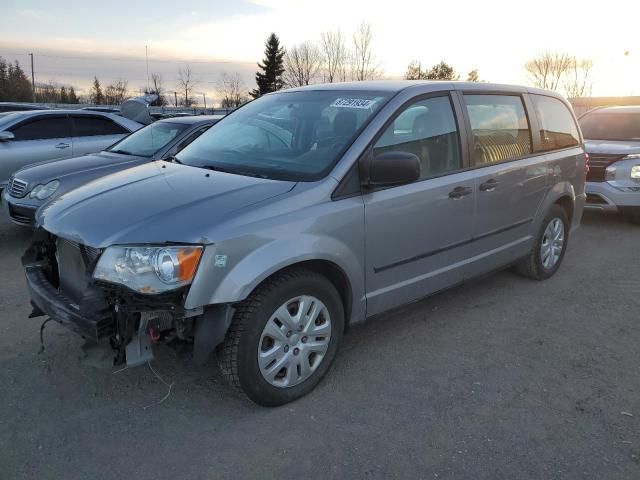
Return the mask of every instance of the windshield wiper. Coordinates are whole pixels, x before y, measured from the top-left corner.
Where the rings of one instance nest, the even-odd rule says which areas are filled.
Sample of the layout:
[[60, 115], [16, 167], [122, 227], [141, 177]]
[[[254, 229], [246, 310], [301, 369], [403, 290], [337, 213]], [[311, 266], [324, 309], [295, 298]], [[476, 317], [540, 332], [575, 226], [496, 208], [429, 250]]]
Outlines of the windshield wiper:
[[180, 164], [181, 165], [184, 163], [174, 156], [170, 156], [168, 157], [162, 159], [162, 160], [167, 162]]
[[255, 173], [255, 172], [230, 169], [214, 165], [202, 165], [197, 168], [201, 168], [218, 172], [234, 174], [238, 175], [254, 177], [259, 178], [269, 178], [262, 174]]
[[128, 151], [115, 149], [116, 150], [110, 150], [111, 153], [114, 153], [126, 155], [133, 155], [132, 153]]

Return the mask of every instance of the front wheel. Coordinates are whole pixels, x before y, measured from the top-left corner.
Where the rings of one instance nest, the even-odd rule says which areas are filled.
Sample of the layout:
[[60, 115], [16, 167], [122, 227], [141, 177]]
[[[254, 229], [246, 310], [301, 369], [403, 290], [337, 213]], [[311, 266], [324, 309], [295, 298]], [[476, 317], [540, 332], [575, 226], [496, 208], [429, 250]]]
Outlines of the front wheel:
[[339, 295], [335, 288], [325, 277], [305, 269], [294, 269], [276, 275], [262, 284], [244, 301], [238, 306], [221, 351], [221, 369], [231, 384], [240, 390], [256, 403], [266, 406], [277, 406], [290, 402], [307, 394], [317, 385], [330, 368], [341, 342], [344, 325], [344, 309]]
[[517, 264], [516, 268], [520, 274], [526, 277], [538, 280], [544, 280], [554, 275], [560, 266], [564, 256], [568, 240], [569, 226], [569, 221], [565, 210], [558, 205], [553, 205], [545, 217], [537, 236], [533, 248], [527, 257]]

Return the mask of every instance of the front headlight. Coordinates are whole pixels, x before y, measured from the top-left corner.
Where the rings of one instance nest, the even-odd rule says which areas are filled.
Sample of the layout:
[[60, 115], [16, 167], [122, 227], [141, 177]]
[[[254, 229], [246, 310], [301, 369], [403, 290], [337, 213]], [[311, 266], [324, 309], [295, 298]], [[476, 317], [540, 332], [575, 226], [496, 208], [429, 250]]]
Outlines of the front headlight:
[[95, 279], [124, 285], [143, 294], [151, 294], [160, 293], [181, 287], [191, 283], [197, 269], [202, 252], [202, 246], [165, 246], [151, 247], [147, 246], [131, 247], [120, 247], [114, 246], [106, 249], [101, 256], [93, 274]]
[[640, 165], [635, 165], [631, 167], [630, 178], [632, 179], [636, 179], [640, 180]]
[[616, 174], [616, 167], [614, 166], [610, 166], [605, 169], [605, 180], [607, 181], [611, 181], [615, 180]]
[[59, 180], [54, 180], [44, 185], [38, 185], [34, 187], [29, 196], [31, 198], [36, 198], [40, 200], [44, 200], [50, 197], [58, 188], [60, 184]]

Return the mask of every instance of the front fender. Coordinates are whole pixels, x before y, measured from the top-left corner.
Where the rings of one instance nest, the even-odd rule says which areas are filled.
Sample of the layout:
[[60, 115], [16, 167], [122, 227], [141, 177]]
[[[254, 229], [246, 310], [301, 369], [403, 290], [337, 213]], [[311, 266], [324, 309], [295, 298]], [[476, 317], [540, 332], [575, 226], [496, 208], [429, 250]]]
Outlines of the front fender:
[[[351, 316], [352, 321], [357, 322], [364, 316], [364, 269], [361, 258], [344, 243], [334, 238], [321, 235], [301, 234], [291, 238], [275, 239], [254, 247], [249, 254], [239, 259], [233, 258], [233, 251], [239, 245], [225, 245], [225, 243], [207, 248], [204, 254], [198, 272], [185, 303], [186, 309], [205, 305], [237, 302], [243, 300], [263, 281], [274, 273], [292, 265], [311, 260], [331, 262], [343, 271], [351, 286], [352, 297]], [[253, 242], [260, 243], [254, 237]]]

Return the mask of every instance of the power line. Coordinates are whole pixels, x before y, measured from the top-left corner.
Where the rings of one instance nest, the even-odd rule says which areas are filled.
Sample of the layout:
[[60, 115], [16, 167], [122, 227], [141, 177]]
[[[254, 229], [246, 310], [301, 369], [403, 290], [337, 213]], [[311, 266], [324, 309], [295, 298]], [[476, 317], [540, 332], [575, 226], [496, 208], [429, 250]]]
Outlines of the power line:
[[[141, 58], [123, 57], [107, 57], [103, 56], [95, 57], [71, 55], [59, 55], [41, 54], [37, 53], [36, 56], [46, 58], [54, 58], [71, 59], [87, 61], [113, 61], [136, 62], [142, 62], [145, 60]], [[151, 62], [162, 63], [174, 63], [183, 64], [187, 63], [202, 64], [236, 64], [255, 65], [257, 62], [225, 60], [181, 60], [159, 59], [152, 59]], [[2, 55], [9, 56], [28, 56], [29, 53], [6, 52]]]

